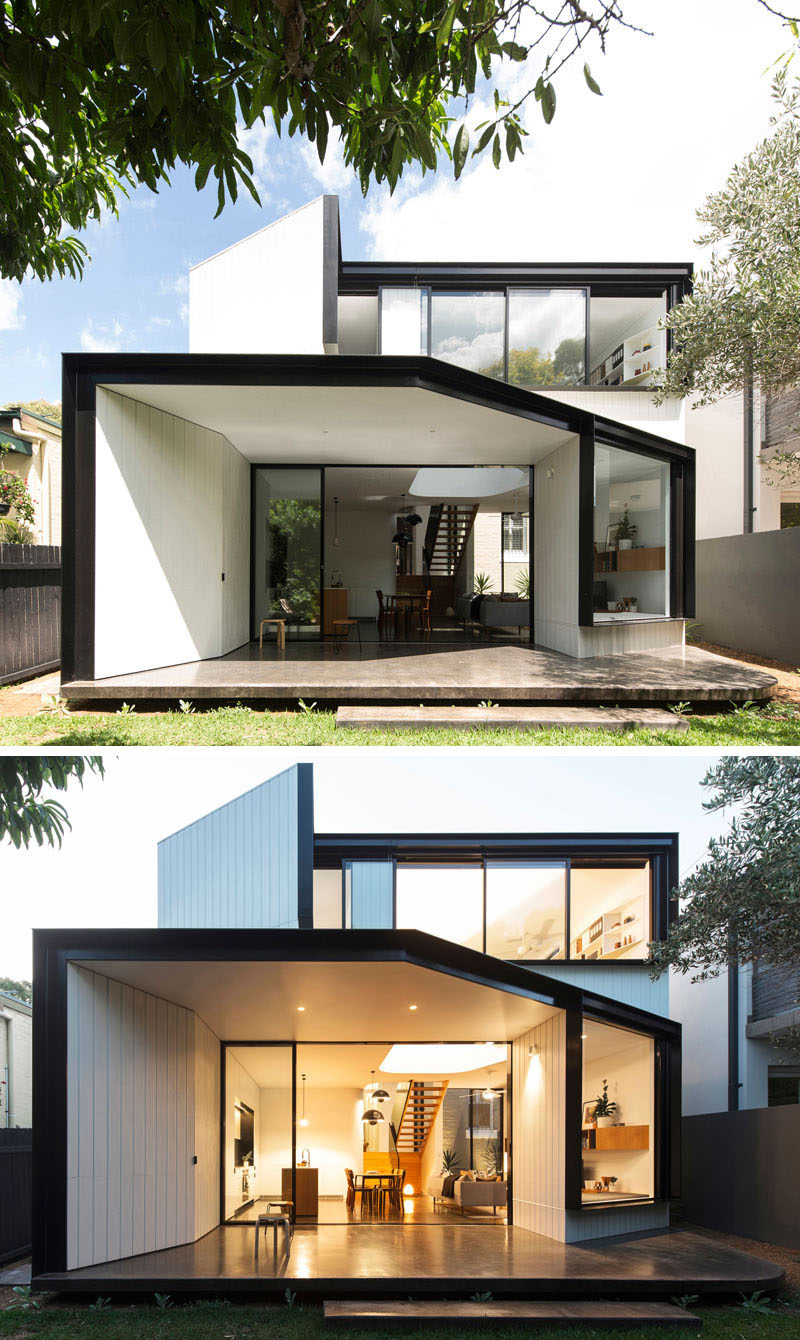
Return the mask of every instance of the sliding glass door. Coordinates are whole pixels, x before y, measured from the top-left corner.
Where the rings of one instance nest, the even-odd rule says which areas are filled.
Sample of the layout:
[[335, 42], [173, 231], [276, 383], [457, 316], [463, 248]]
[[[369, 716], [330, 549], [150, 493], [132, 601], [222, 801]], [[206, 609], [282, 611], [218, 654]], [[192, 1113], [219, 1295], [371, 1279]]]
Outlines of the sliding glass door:
[[291, 1044], [240, 1044], [225, 1046], [223, 1125], [223, 1170], [224, 1218], [226, 1222], [251, 1223], [267, 1200], [292, 1199], [293, 1140], [293, 1049]]
[[258, 466], [253, 473], [253, 561], [252, 580], [253, 636], [258, 637], [260, 621], [266, 618], [285, 619], [287, 637], [319, 637], [322, 614], [321, 554], [322, 550], [322, 469], [315, 467], [288, 467]]

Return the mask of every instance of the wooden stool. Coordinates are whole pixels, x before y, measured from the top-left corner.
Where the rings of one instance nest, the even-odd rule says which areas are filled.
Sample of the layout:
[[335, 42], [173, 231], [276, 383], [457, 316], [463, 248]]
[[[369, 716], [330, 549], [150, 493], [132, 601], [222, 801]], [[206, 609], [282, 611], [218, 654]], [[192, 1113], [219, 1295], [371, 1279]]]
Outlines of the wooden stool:
[[334, 652], [338, 655], [343, 639], [349, 636], [350, 630], [354, 625], [357, 629], [360, 650], [362, 645], [360, 634], [360, 627], [358, 619], [354, 618], [333, 619], [332, 624], [334, 639]]
[[263, 649], [263, 636], [265, 626], [275, 624], [277, 637], [277, 647], [279, 651], [285, 650], [285, 619], [281, 618], [265, 618], [260, 621], [260, 632], [259, 643], [260, 649]]
[[295, 1211], [294, 1202], [290, 1200], [278, 1199], [268, 1199], [266, 1208], [267, 1212], [277, 1209], [283, 1213], [289, 1215], [292, 1225], [294, 1225], [295, 1217]]
[[259, 1239], [259, 1230], [263, 1226], [265, 1234], [270, 1225], [273, 1229], [273, 1252], [277, 1254], [277, 1232], [279, 1224], [283, 1227], [284, 1235], [283, 1241], [285, 1254], [288, 1259], [292, 1234], [292, 1227], [289, 1215], [280, 1212], [259, 1214], [255, 1222], [254, 1260], [258, 1261]]

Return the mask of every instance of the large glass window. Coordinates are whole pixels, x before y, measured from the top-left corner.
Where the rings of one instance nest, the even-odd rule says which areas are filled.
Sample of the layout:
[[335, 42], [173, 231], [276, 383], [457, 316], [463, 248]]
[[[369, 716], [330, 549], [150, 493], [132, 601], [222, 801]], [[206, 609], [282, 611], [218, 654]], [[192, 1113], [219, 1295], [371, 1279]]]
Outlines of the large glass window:
[[270, 1199], [291, 1199], [292, 1139], [292, 1051], [290, 1046], [241, 1045], [225, 1047], [224, 1147], [224, 1183], [225, 1219], [250, 1224], [258, 1211], [263, 1210]]
[[586, 290], [549, 290], [517, 289], [508, 292], [508, 381], [512, 384], [531, 388], [552, 385], [582, 385], [585, 380], [586, 336]]
[[396, 924], [398, 928], [416, 929], [480, 951], [483, 947], [483, 871], [479, 865], [424, 865], [398, 864], [396, 872]]
[[669, 582], [670, 562], [670, 468], [667, 462], [616, 448], [597, 445], [595, 451], [594, 504], [594, 572], [593, 605], [595, 623], [626, 621], [664, 617], [670, 614]]
[[501, 379], [505, 377], [504, 356], [505, 330], [505, 295], [501, 292], [445, 293], [433, 292], [431, 296], [431, 318], [430, 351], [431, 355], [475, 372]]
[[651, 931], [651, 874], [649, 860], [634, 863], [613, 864], [600, 861], [572, 862], [570, 882], [570, 958], [577, 960], [614, 959], [620, 958], [642, 960], [647, 957]]
[[652, 1038], [629, 1030], [603, 1024], [584, 1018], [582, 1033], [583, 1064], [582, 1085], [582, 1204], [590, 1206], [653, 1198], [654, 1189], [655, 1046]]
[[266, 467], [256, 469], [254, 484], [253, 584], [256, 632], [261, 620], [269, 617], [285, 619], [287, 635], [319, 635], [320, 620], [321, 470], [314, 468]]
[[427, 352], [427, 289], [411, 288], [383, 288], [381, 292], [380, 310], [381, 354], [417, 355]]
[[499, 958], [541, 960], [564, 959], [566, 951], [566, 866], [564, 862], [488, 861], [486, 865], [486, 951]]

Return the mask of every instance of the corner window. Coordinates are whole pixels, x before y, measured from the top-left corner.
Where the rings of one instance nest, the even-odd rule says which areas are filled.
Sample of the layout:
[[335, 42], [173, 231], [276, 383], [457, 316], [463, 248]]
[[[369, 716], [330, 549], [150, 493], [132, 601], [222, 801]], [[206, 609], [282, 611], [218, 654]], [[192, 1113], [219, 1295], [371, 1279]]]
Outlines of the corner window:
[[655, 1077], [655, 1047], [653, 1039], [645, 1035], [584, 1018], [582, 1033], [582, 1117], [581, 1121], [582, 1175], [581, 1203], [584, 1208], [653, 1199], [655, 1184], [654, 1149]]
[[480, 865], [434, 865], [398, 864], [396, 872], [396, 928], [415, 929], [479, 951], [483, 950], [483, 871]]
[[570, 958], [574, 960], [624, 959], [643, 960], [647, 957], [651, 931], [651, 880], [650, 863], [646, 860], [624, 864], [599, 861], [574, 861], [571, 868], [570, 889]]
[[595, 624], [668, 617], [670, 611], [670, 465], [662, 460], [598, 444], [595, 448], [593, 537], [593, 607]]

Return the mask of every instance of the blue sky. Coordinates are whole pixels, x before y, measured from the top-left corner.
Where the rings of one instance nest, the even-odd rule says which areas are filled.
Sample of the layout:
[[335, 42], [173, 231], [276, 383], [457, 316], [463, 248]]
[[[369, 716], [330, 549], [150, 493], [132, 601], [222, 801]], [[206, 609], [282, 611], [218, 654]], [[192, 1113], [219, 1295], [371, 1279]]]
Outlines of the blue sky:
[[[578, 65], [558, 81], [559, 109], [549, 129], [533, 108], [525, 157], [497, 173], [486, 160], [471, 165], [457, 185], [447, 162], [436, 175], [409, 174], [391, 200], [386, 190], [372, 190], [366, 202], [335, 150], [321, 169], [314, 149], [298, 140], [278, 142], [273, 132], [258, 127], [249, 138], [264, 207], [260, 209], [246, 196], [215, 221], [216, 191], [195, 192], [192, 173], [182, 169], [157, 197], [143, 188], [121, 206], [121, 217], [90, 228], [85, 236], [92, 258], [82, 281], [0, 283], [0, 403], [42, 397], [60, 400], [60, 352], [83, 349], [186, 351], [186, 276], [188, 267], [327, 189], [340, 193], [344, 255], [349, 258], [496, 259], [535, 260], [696, 259], [694, 210], [709, 190], [719, 188], [733, 163], [767, 131], [770, 110], [768, 66], [789, 43], [785, 28], [753, 0], [626, 0], [625, 15], [655, 31], [652, 39], [631, 32], [613, 34], [608, 56], [586, 53], [605, 94], [601, 100], [588, 93]], [[473, 122], [482, 119], [480, 98], [470, 112]]]
[[380, 747], [367, 749], [301, 750], [214, 748], [102, 750], [107, 770], [104, 781], [90, 774], [83, 788], [72, 786], [66, 799], [72, 825], [61, 850], [46, 848], [16, 852], [8, 842], [0, 844], [0, 874], [4, 889], [25, 890], [25, 896], [5, 900], [0, 975], [28, 978], [31, 970], [31, 928], [50, 926], [154, 926], [157, 912], [157, 841], [300, 760], [314, 764], [315, 829], [319, 832], [476, 832], [679, 831], [682, 874], [704, 855], [709, 836], [727, 828], [727, 818], [702, 812], [700, 781], [717, 756], [701, 750], [633, 749], [596, 750], [492, 748], [426, 750]]

